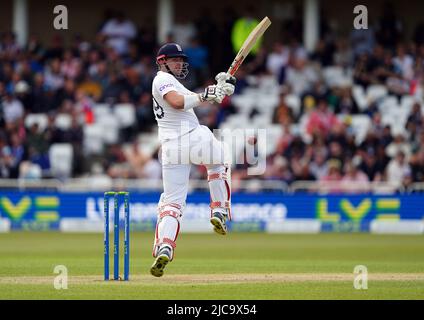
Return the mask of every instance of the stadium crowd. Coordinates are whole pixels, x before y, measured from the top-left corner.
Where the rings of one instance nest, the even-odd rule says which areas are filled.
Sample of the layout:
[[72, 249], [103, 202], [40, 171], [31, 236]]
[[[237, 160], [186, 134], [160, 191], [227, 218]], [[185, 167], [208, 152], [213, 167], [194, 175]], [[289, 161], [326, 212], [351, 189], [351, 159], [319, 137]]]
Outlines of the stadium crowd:
[[[301, 45], [301, 24], [296, 17], [284, 24], [280, 39], [270, 46], [263, 44], [256, 54], [251, 56], [238, 75], [237, 95], [241, 95], [249, 86], [248, 76], [274, 77], [280, 88], [280, 98], [269, 123], [281, 125], [284, 129], [276, 144], [276, 150], [267, 157], [267, 170], [260, 179], [283, 181], [289, 184], [295, 181], [340, 181], [347, 184], [386, 181], [407, 187], [414, 182], [424, 182], [424, 136], [421, 91], [424, 73], [424, 24], [416, 27], [413, 37], [406, 37], [401, 21], [388, 6], [380, 19], [367, 30], [353, 30], [350, 37], [340, 37], [322, 20], [320, 40], [315, 51], [310, 54]], [[33, 34], [24, 48], [19, 46], [12, 32], [2, 32], [0, 45], [0, 178], [50, 178], [49, 147], [55, 143], [71, 143], [74, 150], [72, 178], [103, 172], [111, 178], [161, 177], [156, 153], [149, 155], [141, 154], [136, 142], [140, 133], [150, 132], [156, 128], [152, 106], [151, 84], [156, 71], [155, 54], [159, 45], [152, 30], [141, 29], [121, 13], [115, 12], [106, 16], [98, 30], [94, 41], [86, 41], [82, 35], [75, 35], [71, 44], [66, 45], [60, 35], [56, 35], [48, 45], [40, 42]], [[230, 31], [237, 20], [235, 13], [228, 12], [221, 22], [216, 22], [206, 13], [200, 21], [177, 21], [168, 41], [180, 42], [189, 56], [191, 73], [185, 83], [191, 90], [197, 90], [212, 82], [214, 74], [227, 68], [234, 55]], [[83, 127], [95, 121], [95, 108], [98, 103], [116, 104], [127, 103], [134, 105], [137, 120], [135, 126], [121, 133], [119, 143], [109, 145], [101, 155], [95, 158], [85, 155], [83, 145]], [[367, 87], [375, 84], [384, 85], [390, 94], [399, 98], [407, 94], [417, 98], [406, 122], [405, 131], [393, 132], [390, 126], [383, 124], [381, 111], [373, 100], [364, 108], [360, 108], [352, 93], [352, 85]], [[219, 127], [228, 115], [236, 115], [238, 111], [229, 97], [222, 106], [206, 105], [196, 110], [202, 123], [213, 129]], [[362, 142], [357, 142], [348, 120], [341, 121], [339, 115], [351, 116], [358, 114], [367, 115], [373, 123]], [[353, 82], [342, 86], [328, 86], [324, 80], [322, 70], [330, 66], [338, 66], [351, 73]], [[27, 114], [47, 114], [49, 119], [47, 127], [41, 131], [37, 124], [26, 125]], [[72, 116], [72, 124], [69, 129], [63, 130], [55, 126], [55, 119], [60, 113]], [[296, 112], [285, 100], [288, 94], [295, 94], [301, 101], [300, 112]], [[234, 167], [233, 179], [251, 179], [246, 173], [246, 165], [238, 165]], [[303, 120], [306, 124], [304, 128], [309, 139], [289, 129]], [[218, 50], [210, 45], [212, 35], [220, 37], [222, 45]], [[126, 143], [134, 146], [127, 153], [122, 146]], [[41, 174], [29, 169], [33, 166], [39, 166]], [[200, 170], [193, 174], [200, 177], [205, 173]]]

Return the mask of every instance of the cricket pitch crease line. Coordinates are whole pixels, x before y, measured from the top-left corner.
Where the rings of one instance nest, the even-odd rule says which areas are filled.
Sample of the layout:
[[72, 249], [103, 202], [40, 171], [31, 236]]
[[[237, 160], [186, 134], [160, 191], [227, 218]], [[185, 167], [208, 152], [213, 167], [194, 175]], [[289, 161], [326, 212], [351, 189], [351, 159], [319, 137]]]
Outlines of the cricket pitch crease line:
[[[132, 283], [143, 284], [158, 284], [163, 283], [168, 285], [177, 284], [232, 284], [255, 283], [275, 283], [275, 284], [287, 282], [316, 282], [353, 281], [355, 275], [352, 273], [287, 273], [265, 274], [252, 274], [244, 273], [242, 274], [175, 274], [165, 275], [160, 278], [155, 278], [150, 275], [132, 275], [129, 282], [117, 281], [104, 281], [102, 275], [94, 276], [75, 276], [69, 275], [68, 281], [69, 285], [75, 284], [78, 285], [115, 285], [122, 284], [127, 285]], [[424, 273], [368, 273], [368, 281], [424, 281]], [[54, 276], [0, 276], [0, 285], [11, 284], [52, 284], [54, 280]]]

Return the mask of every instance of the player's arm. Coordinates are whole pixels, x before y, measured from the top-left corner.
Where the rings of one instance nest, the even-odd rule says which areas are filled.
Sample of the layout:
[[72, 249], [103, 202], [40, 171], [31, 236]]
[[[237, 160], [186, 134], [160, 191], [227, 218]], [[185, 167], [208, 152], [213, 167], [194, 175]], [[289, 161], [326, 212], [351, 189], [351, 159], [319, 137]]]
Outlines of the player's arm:
[[178, 110], [189, 110], [200, 105], [201, 103], [205, 101], [221, 103], [224, 98], [226, 94], [225, 90], [222, 86], [218, 85], [213, 85], [207, 87], [203, 93], [199, 94], [192, 94], [182, 95], [175, 91], [170, 91], [163, 96], [165, 101], [172, 107]]
[[[197, 106], [202, 102], [200, 99], [200, 95], [196, 94], [188, 95], [180, 94], [176, 91], [171, 91], [166, 94], [163, 97], [168, 104], [173, 108], [179, 110], [189, 109], [193, 108]], [[190, 106], [193, 105], [191, 108], [186, 108]]]

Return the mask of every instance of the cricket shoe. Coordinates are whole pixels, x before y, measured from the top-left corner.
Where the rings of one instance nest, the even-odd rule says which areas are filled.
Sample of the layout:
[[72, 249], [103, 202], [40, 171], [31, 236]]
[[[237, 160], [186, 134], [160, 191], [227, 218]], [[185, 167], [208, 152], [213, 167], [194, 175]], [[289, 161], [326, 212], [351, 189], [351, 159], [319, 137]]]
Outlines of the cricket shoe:
[[226, 215], [219, 212], [215, 212], [210, 220], [211, 223], [214, 227], [214, 231], [218, 234], [222, 235], [226, 235], [227, 233], [227, 228], [226, 223], [227, 217]]
[[171, 248], [167, 246], [163, 246], [163, 247], [159, 249], [157, 257], [156, 257], [155, 261], [151, 267], [150, 272], [153, 276], [157, 277], [161, 277], [164, 273], [164, 270], [167, 264], [170, 262], [172, 253], [171, 251], [172, 249]]

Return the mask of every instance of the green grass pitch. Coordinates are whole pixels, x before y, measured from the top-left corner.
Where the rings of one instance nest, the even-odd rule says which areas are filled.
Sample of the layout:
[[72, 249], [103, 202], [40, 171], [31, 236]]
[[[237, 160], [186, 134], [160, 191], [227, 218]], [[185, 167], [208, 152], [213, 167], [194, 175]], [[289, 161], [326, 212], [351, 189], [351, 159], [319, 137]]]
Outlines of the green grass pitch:
[[[52, 232], [42, 233], [14, 232], [0, 235], [0, 299], [199, 299], [340, 299], [424, 299], [424, 236], [352, 234], [284, 235], [256, 233], [233, 233], [224, 237], [213, 234], [179, 234], [174, 261], [168, 265], [164, 276], [158, 279], [149, 275], [149, 268], [153, 261], [151, 254], [153, 233], [131, 233], [130, 282], [103, 281], [103, 234], [68, 234]], [[353, 285], [355, 276], [353, 272], [356, 265], [365, 265], [368, 270], [368, 290], [356, 290]], [[54, 289], [54, 280], [57, 275], [53, 272], [56, 265], [65, 265], [68, 271], [68, 289], [60, 290]], [[114, 268], [111, 254], [111, 274]], [[123, 268], [123, 257], [121, 257], [121, 275]]]

